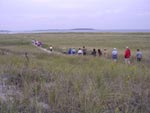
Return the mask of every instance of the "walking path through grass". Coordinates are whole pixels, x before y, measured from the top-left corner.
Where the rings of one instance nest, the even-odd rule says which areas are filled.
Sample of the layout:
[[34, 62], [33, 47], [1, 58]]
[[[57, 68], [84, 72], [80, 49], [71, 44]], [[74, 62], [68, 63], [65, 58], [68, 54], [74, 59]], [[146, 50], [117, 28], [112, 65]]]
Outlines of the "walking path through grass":
[[43, 51], [49, 54], [52, 54], [63, 55], [62, 53], [55, 51], [51, 52], [51, 51], [40, 46], [37, 46], [33, 44], [34, 46]]

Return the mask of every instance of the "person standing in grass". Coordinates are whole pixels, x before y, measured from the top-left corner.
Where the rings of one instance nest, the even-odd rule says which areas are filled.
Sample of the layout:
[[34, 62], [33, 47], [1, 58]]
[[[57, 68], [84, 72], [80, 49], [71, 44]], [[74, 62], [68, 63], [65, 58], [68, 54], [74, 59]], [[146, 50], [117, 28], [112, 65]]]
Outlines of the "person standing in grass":
[[74, 47], [71, 52], [74, 56], [76, 53], [76, 49]]
[[99, 48], [98, 51], [97, 50], [98, 53], [99, 58], [102, 54], [101, 50]]
[[52, 53], [53, 49], [52, 45], [50, 45], [49, 49]]
[[109, 57], [108, 56], [107, 49], [105, 47], [103, 53], [105, 58]]
[[78, 50], [78, 55], [83, 55], [83, 51], [80, 47]]
[[67, 50], [64, 46], [64, 48], [62, 48], [62, 52], [63, 54], [67, 54]]
[[124, 54], [125, 62], [125, 63], [130, 64], [131, 51], [130, 50], [127, 46]]
[[84, 45], [82, 51], [83, 49], [83, 55], [86, 55], [87, 54], [86, 50], [87, 51], [85, 47]]
[[72, 53], [72, 48], [69, 48], [68, 50], [68, 54], [71, 55]]
[[118, 56], [118, 52], [116, 48], [114, 48], [112, 52], [112, 58], [114, 62], [117, 62]]
[[137, 62], [140, 62], [142, 59], [142, 53], [138, 48], [137, 51], [136, 56]]
[[94, 56], [96, 56], [96, 49], [94, 48], [91, 54]]

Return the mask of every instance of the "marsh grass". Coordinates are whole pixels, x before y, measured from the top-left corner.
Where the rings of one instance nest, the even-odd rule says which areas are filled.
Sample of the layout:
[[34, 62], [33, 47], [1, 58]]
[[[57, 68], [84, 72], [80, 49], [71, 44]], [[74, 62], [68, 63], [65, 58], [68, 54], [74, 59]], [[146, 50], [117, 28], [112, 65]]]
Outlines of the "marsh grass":
[[[133, 62], [132, 65], [125, 65], [123, 60], [123, 50], [127, 43], [135, 50], [139, 46], [144, 48], [143, 52], [149, 54], [149, 44], [146, 44], [146, 41], [149, 42], [149, 34], [107, 34], [99, 33], [93, 34], [85, 33], [73, 34], [69, 33], [67, 34], [29, 34], [7, 35], [1, 36], [3, 41], [0, 48], [7, 49], [14, 52], [12, 54], [8, 54], [0, 55], [0, 112], [3, 113], [50, 113], [148, 113], [150, 110], [149, 105], [150, 107], [150, 87], [150, 73], [148, 60], [149, 56], [144, 56], [144, 61], [140, 63], [135, 62], [134, 57], [132, 59]], [[109, 57], [108, 59], [96, 57], [88, 56], [73, 56], [49, 54], [45, 53], [28, 43], [21, 45], [12, 43], [11, 41], [21, 40], [20, 37], [23, 37], [24, 42], [29, 42], [33, 38], [39, 40], [43, 42], [47, 45], [51, 44], [55, 46], [55, 48], [59, 49], [62, 47], [69, 47], [69, 46], [77, 48], [85, 44], [88, 49], [96, 48], [100, 48], [107, 47], [111, 49], [111, 47], [120, 47], [120, 55], [119, 60], [116, 64]], [[28, 51], [29, 62], [24, 55], [24, 51]], [[137, 45], [130, 42], [137, 40], [136, 43], [141, 43]], [[5, 46], [4, 42], [6, 42], [10, 44]], [[67, 41], [70, 37], [73, 41]], [[22, 54], [16, 54], [16, 52], [22, 52]], [[6, 40], [12, 40], [9, 42]], [[87, 40], [84, 42], [85, 38]], [[112, 40], [110, 43], [110, 38]]]
[[[20, 91], [20, 96], [11, 96], [13, 100], [13, 103], [9, 103], [10, 107], [9, 108], [5, 106], [6, 109], [2, 109], [2, 112], [7, 112], [10, 110], [18, 113], [20, 109], [22, 113], [23, 112], [62, 112], [60, 113], [81, 112], [90, 113], [95, 112], [99, 113], [100, 112], [127, 112], [127, 113], [131, 111], [136, 113], [140, 112], [145, 113], [149, 110], [149, 101], [147, 101], [150, 90], [149, 91], [150, 80], [149, 76], [150, 72], [148, 68], [136, 65], [130, 66], [119, 63], [118, 64], [102, 59], [90, 57], [66, 56], [52, 56], [40, 58], [31, 58], [30, 62], [27, 67], [25, 64], [25, 59], [21, 56], [13, 56], [12, 58], [8, 58], [6, 64], [1, 66], [1, 76], [7, 73], [8, 77], [6, 83], [8, 85], [12, 85], [16, 87], [16, 91]], [[1, 56], [1, 60], [6, 58], [11, 56]], [[8, 104], [1, 103], [3, 106]], [[1, 63], [6, 61], [2, 60]], [[139, 102], [139, 98], [141, 99]]]

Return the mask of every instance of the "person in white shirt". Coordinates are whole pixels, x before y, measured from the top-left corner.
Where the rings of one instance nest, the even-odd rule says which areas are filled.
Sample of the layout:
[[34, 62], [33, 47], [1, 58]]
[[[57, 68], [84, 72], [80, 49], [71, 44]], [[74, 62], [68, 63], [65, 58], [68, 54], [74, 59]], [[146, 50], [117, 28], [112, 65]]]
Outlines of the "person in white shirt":
[[52, 44], [49, 48], [49, 49], [52, 53], [53, 49]]
[[78, 55], [83, 55], [83, 51], [80, 47], [78, 50]]

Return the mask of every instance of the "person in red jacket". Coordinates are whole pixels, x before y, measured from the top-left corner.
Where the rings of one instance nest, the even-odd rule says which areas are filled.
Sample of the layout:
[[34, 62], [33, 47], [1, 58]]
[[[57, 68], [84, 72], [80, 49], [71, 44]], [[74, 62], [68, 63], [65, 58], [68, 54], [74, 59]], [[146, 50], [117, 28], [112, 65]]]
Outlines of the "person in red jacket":
[[125, 62], [125, 63], [130, 64], [131, 51], [130, 50], [127, 46], [124, 54]]

